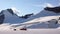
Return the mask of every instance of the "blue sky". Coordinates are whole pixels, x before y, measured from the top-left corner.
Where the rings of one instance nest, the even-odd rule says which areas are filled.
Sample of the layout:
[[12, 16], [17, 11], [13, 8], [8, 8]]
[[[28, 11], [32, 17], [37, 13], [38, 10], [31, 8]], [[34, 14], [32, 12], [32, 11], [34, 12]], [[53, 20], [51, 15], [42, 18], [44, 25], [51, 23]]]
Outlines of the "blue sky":
[[20, 15], [23, 15], [31, 13], [37, 14], [38, 13], [42, 10], [43, 10], [44, 7], [49, 6], [59, 6], [60, 4], [60, 0], [0, 0], [0, 10], [1, 10], [9, 8], [14, 7], [20, 11]]

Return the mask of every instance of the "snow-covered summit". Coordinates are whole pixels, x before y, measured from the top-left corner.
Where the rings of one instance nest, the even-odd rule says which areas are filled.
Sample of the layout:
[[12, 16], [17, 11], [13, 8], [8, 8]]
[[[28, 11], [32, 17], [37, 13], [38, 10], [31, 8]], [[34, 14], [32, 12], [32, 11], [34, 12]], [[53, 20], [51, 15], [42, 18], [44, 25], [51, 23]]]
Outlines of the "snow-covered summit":
[[[2, 10], [0, 14], [0, 19], [1, 17], [0, 22], [2, 23], [3, 22], [4, 23], [19, 23], [24, 21], [26, 19], [22, 18], [21, 18], [16, 14], [19, 14], [15, 12], [18, 12], [11, 9], [5, 9], [7, 10]], [[2, 21], [2, 22], [1, 22], [1, 21]]]
[[18, 15], [19, 17], [20, 11], [19, 10], [13, 7], [11, 9], [13, 10], [14, 14]]
[[19, 11], [15, 11], [17, 10], [14, 8], [8, 8], [10, 9], [3, 10], [1, 11], [0, 16], [0, 22], [3, 23], [1, 22], [6, 23], [21, 23], [26, 22], [24, 21], [32, 15], [34, 14], [28, 14], [24, 16], [19, 16]]

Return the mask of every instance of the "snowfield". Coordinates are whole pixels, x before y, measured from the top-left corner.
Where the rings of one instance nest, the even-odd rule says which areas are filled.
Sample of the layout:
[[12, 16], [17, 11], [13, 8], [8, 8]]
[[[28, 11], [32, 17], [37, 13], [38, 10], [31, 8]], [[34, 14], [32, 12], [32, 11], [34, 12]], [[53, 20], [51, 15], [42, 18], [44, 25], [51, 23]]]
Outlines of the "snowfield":
[[51, 29], [47, 28], [46, 29], [44, 28], [37, 29], [33, 29], [21, 30], [17, 29], [15, 32], [12, 28], [11, 30], [11, 26], [6, 24], [2, 24], [1, 26], [0, 24], [0, 34], [60, 34], [60, 27], [53, 29], [52, 27]]
[[0, 31], [0, 34], [60, 34], [60, 29], [29, 29], [26, 31], [22, 30], [24, 31], [20, 30], [14, 31], [13, 30], [5, 31]]

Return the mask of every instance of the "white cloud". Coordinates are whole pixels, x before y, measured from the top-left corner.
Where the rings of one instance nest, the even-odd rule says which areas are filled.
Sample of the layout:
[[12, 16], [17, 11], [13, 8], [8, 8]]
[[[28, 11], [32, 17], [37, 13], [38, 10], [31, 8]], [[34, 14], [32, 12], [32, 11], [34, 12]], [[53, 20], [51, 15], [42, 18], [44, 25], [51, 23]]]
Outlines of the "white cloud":
[[46, 6], [49, 7], [55, 7], [51, 4], [49, 3], [46, 3]]
[[35, 5], [33, 6], [40, 7], [55, 7], [51, 4], [49, 3], [45, 3], [43, 4]]
[[32, 6], [39, 7], [45, 7], [45, 5], [43, 4], [39, 4], [37, 5], [38, 4]]
[[20, 16], [21, 11], [15, 8], [16, 7], [11, 7], [11, 8], [14, 12], [16, 14], [19, 16]]

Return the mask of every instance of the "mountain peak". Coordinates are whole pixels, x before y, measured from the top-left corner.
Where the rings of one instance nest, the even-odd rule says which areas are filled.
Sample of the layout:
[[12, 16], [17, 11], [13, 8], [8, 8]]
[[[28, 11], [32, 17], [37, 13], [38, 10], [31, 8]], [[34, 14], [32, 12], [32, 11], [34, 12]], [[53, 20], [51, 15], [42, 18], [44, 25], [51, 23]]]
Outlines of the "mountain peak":
[[18, 14], [20, 14], [19, 10], [14, 7], [10, 8], [13, 10], [14, 14], [20, 15]]
[[12, 9], [7, 9], [7, 11], [9, 11], [13, 16], [14, 13]]

